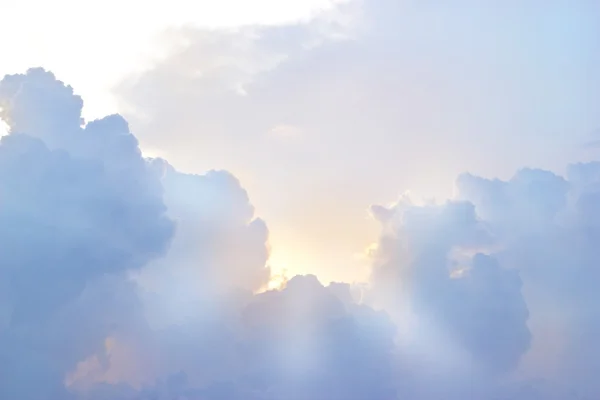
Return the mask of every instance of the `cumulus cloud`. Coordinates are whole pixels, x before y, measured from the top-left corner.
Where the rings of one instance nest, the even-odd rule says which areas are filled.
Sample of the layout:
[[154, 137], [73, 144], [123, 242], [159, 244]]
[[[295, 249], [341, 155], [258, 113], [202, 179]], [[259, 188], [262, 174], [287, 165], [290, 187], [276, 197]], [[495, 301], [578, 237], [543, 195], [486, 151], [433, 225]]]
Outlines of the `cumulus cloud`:
[[[207, 173], [182, 173], [163, 159], [144, 159], [126, 120], [117, 114], [90, 123], [81, 119], [82, 99], [69, 87], [41, 68], [0, 80], [0, 115], [10, 129], [0, 144], [0, 398], [31, 400], [267, 399], [271, 400], [348, 399], [548, 399], [597, 398], [600, 391], [593, 372], [599, 369], [595, 340], [600, 330], [595, 286], [598, 260], [600, 163], [572, 164], [563, 176], [549, 170], [525, 168], [509, 179], [489, 179], [466, 173], [457, 177], [455, 198], [443, 203], [417, 203], [405, 197], [392, 206], [372, 206], [371, 213], [379, 224], [380, 240], [370, 251], [369, 285], [323, 284], [313, 275], [292, 277], [277, 290], [264, 291], [272, 277], [269, 258], [272, 224], [260, 218], [237, 176], [247, 174], [261, 194], [286, 204], [271, 215], [277, 226], [301, 227], [327, 248], [345, 240], [354, 214], [360, 219], [364, 205], [420, 181], [443, 182], [464, 169], [501, 174], [521, 163], [555, 167], [546, 150], [571, 143], [563, 135], [536, 147], [539, 137], [528, 132], [552, 133], [552, 129], [598, 125], [585, 101], [573, 106], [570, 100], [583, 98], [576, 75], [598, 62], [568, 48], [547, 52], [529, 45], [546, 36], [531, 33], [531, 17], [542, 17], [540, 28], [565, 28], [551, 17], [563, 14], [587, 27], [584, 15], [568, 14], [560, 1], [543, 10], [510, 2], [500, 10], [460, 3], [457, 8], [381, 0], [347, 3], [334, 14], [294, 26], [245, 28], [234, 32], [185, 30], [178, 36], [185, 44], [171, 57], [125, 89], [124, 100], [145, 144], [165, 151], [175, 166]], [[506, 23], [519, 27], [516, 37], [501, 34]], [[569, 40], [581, 39], [585, 32], [575, 29]], [[361, 193], [341, 189], [351, 182]], [[518, 136], [520, 152], [511, 151]], [[268, 201], [257, 209], [269, 213]]]
[[594, 398], [600, 391], [592, 372], [598, 369], [595, 341], [600, 321], [595, 307], [598, 255], [596, 243], [598, 234], [597, 205], [600, 172], [597, 162], [570, 164], [564, 177], [545, 170], [522, 169], [509, 180], [490, 179], [464, 174], [458, 177], [456, 199], [440, 204], [416, 204], [406, 196], [391, 207], [372, 206], [372, 215], [383, 225], [380, 240], [370, 251], [373, 267], [368, 302], [388, 310], [399, 327], [398, 348], [401, 355], [398, 362], [403, 375], [414, 377], [406, 389], [416, 397], [428, 399], [459, 398], [547, 399]]
[[3, 398], [38, 399], [144, 399], [186, 396], [190, 398], [269, 399], [391, 398], [394, 392], [392, 373], [395, 328], [385, 313], [355, 303], [353, 289], [343, 283], [325, 287], [313, 276], [295, 277], [280, 291], [262, 292], [270, 278], [267, 225], [256, 216], [245, 190], [234, 176], [224, 171], [212, 171], [200, 176], [180, 173], [162, 159], [144, 160], [125, 119], [116, 115], [87, 123], [81, 119], [82, 100], [46, 70], [33, 69], [24, 74], [8, 76], [0, 84], [0, 102], [11, 132], [0, 143], [0, 189], [3, 199], [0, 209], [2, 243], [0, 353], [0, 393]]
[[243, 311], [244, 331], [243, 356], [250, 384], [259, 390], [269, 388], [272, 398], [279, 399], [295, 398], [302, 399], [361, 399], [365, 398], [384, 399], [394, 398], [392, 374], [395, 327], [384, 313], [378, 313], [367, 307], [344, 302], [350, 295], [350, 287], [333, 289], [322, 286], [314, 276], [293, 277], [282, 291], [272, 291], [257, 296]]
[[[112, 337], [117, 347], [106, 350], [105, 357], [112, 358], [112, 362], [104, 366], [99, 365], [94, 354], [73, 373], [77, 386], [90, 388], [90, 382], [130, 383], [136, 386], [150, 385], [158, 379], [186, 370], [186, 381], [193, 387], [203, 387], [216, 380], [228, 378], [236, 366], [233, 357], [239, 319], [237, 315], [253, 293], [265, 287], [271, 275], [267, 265], [268, 251], [268, 231], [265, 222], [255, 216], [247, 195], [235, 177], [224, 171], [212, 171], [204, 175], [190, 175], [178, 172], [163, 159], [149, 160], [150, 169], [160, 178], [165, 190], [164, 202], [168, 207], [168, 214], [178, 226], [167, 256], [149, 263], [144, 269], [131, 274], [137, 285], [136, 294], [143, 307], [143, 323], [137, 325], [133, 331], [124, 331]], [[125, 371], [121, 366], [122, 362], [131, 364]], [[93, 365], [94, 371], [86, 371], [88, 363]]]
[[[10, 128], [10, 135], [3, 137], [0, 143], [0, 188], [3, 200], [0, 209], [0, 234], [2, 251], [0, 273], [3, 290], [3, 320], [0, 326], [2, 369], [0, 376], [0, 393], [7, 398], [60, 398], [63, 388], [62, 377], [93, 345], [80, 347], [76, 343], [87, 340], [77, 334], [103, 335], [96, 331], [80, 332], [88, 327], [76, 319], [83, 316], [64, 317], [62, 324], [56, 324], [70, 304], [84, 293], [87, 285], [109, 273], [118, 274], [141, 267], [166, 251], [174, 228], [172, 221], [167, 217], [160, 185], [142, 158], [135, 139], [122, 118], [114, 116], [82, 126], [81, 111], [82, 101], [50, 73], [40, 69], [33, 69], [24, 74], [7, 76], [0, 83], [0, 102], [5, 120]], [[107, 332], [111, 325], [99, 323], [98, 328]]]
[[[406, 363], [406, 374], [421, 382], [410, 389], [416, 398], [440, 398], [456, 396], [476, 395], [466, 390], [482, 390], [497, 377], [514, 370], [529, 347], [531, 339], [527, 324], [528, 310], [521, 292], [521, 281], [517, 271], [503, 269], [495, 257], [478, 252], [493, 244], [493, 238], [486, 225], [476, 215], [474, 205], [468, 202], [451, 201], [441, 205], [414, 205], [405, 198], [391, 207], [373, 206], [373, 213], [383, 226], [383, 233], [377, 246], [371, 253], [373, 264], [371, 301], [390, 311], [401, 328], [399, 341], [403, 356], [400, 363]], [[438, 386], [429, 386], [428, 382], [438, 382]]]
[[[394, 399], [393, 360], [395, 327], [384, 312], [374, 312], [371, 308], [345, 301], [350, 293], [350, 287], [342, 284], [325, 287], [313, 276], [296, 276], [289, 281], [287, 287], [279, 291], [269, 291], [250, 298], [239, 310], [237, 325], [224, 326], [203, 321], [201, 330], [194, 330], [189, 324], [175, 328], [159, 340], [156, 345], [172, 344], [170, 348], [181, 360], [190, 357], [182, 352], [193, 352], [196, 359], [192, 368], [166, 374], [154, 384], [139, 391], [123, 386], [97, 386], [84, 397], [92, 399], [104, 392], [122, 399], [175, 398], [182, 396], [193, 399], [330, 399], [334, 398], [355, 399], [371, 398], [378, 399]], [[198, 370], [203, 370], [203, 380], [198, 377]], [[215, 334], [219, 336], [207, 336], [207, 332]], [[210, 375], [214, 376], [210, 381], [205, 378]], [[211, 345], [202, 345], [203, 340]]]
[[[259, 218], [255, 218], [255, 212], [246, 192], [241, 186], [237, 178], [225, 171], [211, 171], [203, 175], [191, 175], [180, 173], [162, 160], [153, 160], [153, 165], [161, 176], [161, 180], [165, 189], [165, 200], [171, 217], [178, 222], [178, 233], [177, 238], [181, 238], [181, 244], [176, 240], [174, 244], [181, 252], [174, 249], [169, 255], [179, 257], [182, 261], [194, 264], [195, 269], [204, 275], [204, 279], [221, 288], [228, 285], [255, 291], [267, 283], [270, 273], [265, 266], [268, 256], [268, 230], [265, 222]], [[165, 263], [172, 262], [168, 258]], [[236, 253], [229, 250], [236, 249]]]
[[[493, 216], [491, 227], [498, 232], [498, 239], [504, 244], [499, 256], [508, 267], [519, 269], [527, 287], [526, 297], [530, 307], [535, 329], [534, 335], [540, 342], [539, 353], [532, 354], [542, 359], [537, 361], [555, 365], [556, 380], [576, 385], [580, 391], [591, 396], [598, 393], [600, 389], [590, 374], [596, 368], [597, 355], [592, 337], [600, 326], [600, 320], [594, 304], [597, 291], [593, 288], [598, 276], [597, 266], [599, 255], [596, 244], [598, 232], [597, 205], [599, 168], [597, 162], [575, 164], [568, 167], [566, 178], [560, 177], [546, 171], [520, 171], [508, 182], [493, 181], [468, 177], [459, 178], [459, 190], [462, 197], [471, 199], [481, 209]], [[560, 342], [551, 344], [555, 349], [544, 347], [544, 332], [560, 332]]]

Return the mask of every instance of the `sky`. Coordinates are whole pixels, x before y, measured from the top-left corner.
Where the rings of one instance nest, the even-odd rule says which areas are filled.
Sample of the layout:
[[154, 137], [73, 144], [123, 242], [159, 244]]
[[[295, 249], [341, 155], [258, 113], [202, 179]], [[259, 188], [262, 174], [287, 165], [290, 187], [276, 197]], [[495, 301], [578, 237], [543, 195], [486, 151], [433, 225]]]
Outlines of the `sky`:
[[166, 2], [2, 1], [0, 79], [0, 398], [27, 400], [148, 400], [152, 399], [337, 400], [447, 399], [557, 400], [598, 398], [600, 312], [595, 284], [599, 277], [600, 201], [600, 5], [594, 1], [435, 1], [389, 0]]
[[279, 24], [308, 17], [317, 10], [329, 6], [331, 0], [285, 1], [261, 0], [250, 2], [242, 2], [235, 0], [225, 0], [217, 3], [205, 0], [192, 2], [183, 0], [146, 2], [136, 0], [93, 2], [82, 3], [74, 0], [58, 0], [50, 2], [39, 0], [27, 0], [23, 1], [3, 0], [0, 33], [4, 37], [12, 37], [3, 47], [3, 59], [0, 74], [14, 73], [33, 66], [43, 65], [78, 88], [78, 93], [89, 93], [91, 98], [86, 104], [85, 116], [98, 117], [117, 110], [115, 100], [111, 93], [111, 88], [128, 73], [145, 68], [148, 62], [161, 56], [160, 35], [166, 30], [188, 25], [214, 28], [234, 28], [241, 25], [262, 23]]
[[[148, 71], [125, 82], [118, 90], [123, 111], [145, 147], [174, 160], [175, 165], [189, 172], [221, 167], [231, 171], [245, 183], [260, 214], [270, 222], [274, 265], [315, 273], [327, 280], [363, 280], [368, 272], [357, 248], [366, 248], [377, 232], [365, 211], [369, 204], [391, 202], [407, 190], [419, 197], [445, 199], [452, 195], [455, 175], [468, 170], [489, 177], [507, 178], [523, 166], [536, 166], [562, 172], [569, 162], [591, 156], [583, 148], [599, 125], [596, 107], [598, 96], [597, 19], [595, 2], [571, 2], [483, 4], [466, 1], [444, 6], [436, 2], [396, 2], [379, 0], [348, 4], [337, 13], [304, 24], [265, 28], [249, 28], [243, 32], [214, 34], [201, 29], [181, 31], [178, 39], [190, 42]], [[189, 108], [169, 106], [175, 98], [184, 99]], [[239, 96], [239, 85], [243, 85], [246, 96]]]
[[[379, 1], [345, 2], [317, 0], [310, 1], [204, 2], [155, 2], [152, 7], [132, 1], [104, 3], [89, 7], [65, 0], [57, 2], [11, 2], [0, 33], [17, 37], [4, 48], [5, 59], [0, 74], [19, 72], [33, 65], [45, 66], [87, 98], [83, 114], [88, 119], [119, 111], [128, 118], [145, 154], [166, 156], [180, 169], [198, 174], [213, 168], [231, 170], [250, 192], [258, 213], [271, 223], [271, 262], [277, 270], [317, 273], [323, 280], [365, 280], [369, 270], [363, 252], [376, 237], [377, 229], [365, 211], [371, 203], [390, 202], [409, 189], [418, 197], [444, 199], [452, 195], [454, 176], [464, 171], [506, 178], [523, 165], [533, 165], [561, 172], [570, 161], [596, 156], [585, 144], [594, 141], [599, 121], [592, 105], [598, 98], [595, 3], [583, 0], [575, 6], [565, 1], [494, 4], [463, 1], [451, 6], [427, 3]], [[256, 86], [244, 102], [226, 86], [252, 83], [256, 78]], [[190, 109], [182, 107], [171, 113], [168, 103], [185, 96]], [[192, 70], [206, 68], [215, 73], [206, 79], [191, 78]], [[332, 41], [304, 51], [296, 48], [318, 40]], [[305, 105], [309, 95], [302, 90], [320, 93], [318, 102]], [[336, 35], [360, 38], [354, 42], [331, 39]], [[279, 190], [290, 178], [296, 182], [293, 189]], [[310, 164], [327, 173], [310, 173]], [[164, 79], [179, 79], [177, 86]], [[70, 14], [53, 11], [69, 8]], [[260, 179], [266, 170], [271, 179]]]
[[[62, 0], [50, 2], [32, 0], [22, 1], [2, 0], [3, 14], [0, 18], [0, 36], [15, 38], [3, 45], [3, 61], [0, 67], [0, 75], [20, 72], [32, 66], [43, 66], [75, 87], [78, 93], [84, 95], [87, 99], [83, 114], [88, 119], [122, 111], [118, 104], [119, 96], [114, 95], [114, 88], [131, 73], [146, 69], [170, 52], [173, 40], [167, 31], [180, 29], [184, 27], [199, 27], [211, 29], [235, 29], [240, 26], [252, 24], [278, 25], [303, 20], [318, 12], [331, 7], [337, 0], [280, 1], [262, 0], [248, 2], [229, 0], [216, 3], [211, 1], [156, 1], [150, 5], [136, 0], [83, 3], [70, 0]], [[283, 249], [282, 245], [281, 263], [292, 263], [298, 273], [300, 261], [296, 262], [289, 259], [300, 257], [306, 262], [316, 262], [314, 257], [301, 257], [302, 252], [313, 252], [313, 249]], [[189, 172], [203, 172], [206, 165], [192, 165]], [[7, 129], [0, 125], [0, 134]]]

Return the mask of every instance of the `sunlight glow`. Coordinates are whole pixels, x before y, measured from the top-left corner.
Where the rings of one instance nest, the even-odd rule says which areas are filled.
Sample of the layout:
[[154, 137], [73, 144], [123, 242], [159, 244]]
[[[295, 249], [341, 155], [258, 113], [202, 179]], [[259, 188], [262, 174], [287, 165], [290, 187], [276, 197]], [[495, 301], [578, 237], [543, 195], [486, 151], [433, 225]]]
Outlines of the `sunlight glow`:
[[260, 289], [257, 293], [260, 293], [268, 291], [275, 290], [281, 291], [285, 288], [290, 277], [286, 270], [279, 271], [281, 272], [274, 271], [271, 276], [269, 281], [265, 287]]
[[281, 246], [273, 246], [269, 259], [269, 264], [271, 268], [272, 272], [271, 280], [268, 285], [269, 288], [275, 288], [286, 281], [288, 277], [300, 274], [306, 269], [302, 266], [306, 264], [306, 261], [301, 259], [290, 251], [284, 251]]
[[192, 2], [184, 0], [158, 1], [149, 3], [138, 0], [114, 0], [83, 2], [72, 0], [58, 0], [51, 2], [40, 0], [7, 0], [2, 2], [2, 14], [0, 18], [0, 37], [7, 39], [2, 41], [2, 62], [0, 74], [23, 72], [26, 68], [41, 66], [53, 71], [59, 79], [68, 82], [86, 99], [84, 118], [89, 119], [117, 111], [111, 94], [112, 88], [129, 74], [145, 68], [148, 63], [161, 58], [158, 47], [162, 35], [167, 29], [185, 26], [210, 28], [231, 27], [253, 24], [280, 24], [308, 17], [317, 10], [331, 5], [335, 0], [258, 0], [250, 2], [241, 0], [225, 0], [218, 2], [203, 0]]
[[8, 135], [9, 131], [9, 127], [4, 121], [0, 120], [0, 137], [3, 136]]

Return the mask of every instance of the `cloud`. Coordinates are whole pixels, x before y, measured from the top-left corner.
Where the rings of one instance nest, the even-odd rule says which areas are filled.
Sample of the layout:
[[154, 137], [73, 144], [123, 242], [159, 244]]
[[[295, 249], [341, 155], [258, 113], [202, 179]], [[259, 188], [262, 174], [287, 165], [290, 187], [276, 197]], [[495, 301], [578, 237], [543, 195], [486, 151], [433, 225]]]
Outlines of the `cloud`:
[[[291, 279], [284, 290], [268, 292], [257, 296], [246, 308], [243, 313], [245, 340], [243, 344], [244, 363], [249, 370], [249, 382], [257, 387], [270, 388], [275, 398], [329, 399], [333, 398], [360, 399], [365, 398], [386, 399], [394, 396], [392, 369], [395, 327], [384, 313], [378, 313], [367, 307], [345, 302], [338, 295], [343, 290], [332, 290], [321, 285], [314, 276], [299, 276]], [[350, 295], [349, 287], [346, 287], [346, 298]]]
[[[91, 399], [108, 390], [113, 390], [115, 398], [132, 399], [147, 399], [159, 396], [211, 399], [329, 399], [333, 398], [362, 399], [366, 396], [377, 399], [393, 398], [394, 394], [392, 375], [395, 328], [385, 313], [344, 301], [345, 296], [337, 297], [345, 291], [349, 294], [348, 285], [322, 286], [314, 276], [296, 276], [289, 281], [287, 287], [279, 291], [271, 291], [256, 295], [239, 308], [239, 319], [232, 325], [213, 324], [205, 320], [197, 331], [190, 321], [161, 334], [157, 346], [165, 346], [181, 360], [186, 358], [195, 364], [180, 372], [167, 373], [154, 384], [140, 391], [123, 386], [97, 386], [83, 398]], [[183, 352], [193, 352], [194, 361]], [[145, 351], [158, 352], [154, 346]], [[205, 380], [208, 375], [213, 375], [213, 379]], [[224, 313], [217, 318], [223, 321]], [[199, 380], [198, 370], [203, 371]], [[171, 354], [170, 362], [176, 360]]]
[[[217, 338], [224, 333], [219, 321], [226, 319], [225, 303], [237, 301], [228, 291], [247, 289], [249, 297], [269, 280], [267, 235], [266, 223], [253, 217], [254, 211], [238, 181], [227, 172], [212, 172], [202, 177], [180, 174], [162, 160], [144, 160], [125, 119], [117, 115], [84, 124], [80, 114], [83, 102], [73, 91], [44, 69], [31, 69], [25, 74], [7, 76], [0, 84], [0, 102], [11, 133], [0, 142], [0, 190], [4, 196], [0, 210], [2, 249], [0, 327], [2, 370], [0, 388], [3, 398], [69, 398], [64, 381], [76, 392], [98, 382], [143, 384], [176, 368], [216, 369], [215, 364], [200, 366], [199, 353], [216, 355], [214, 345], [197, 345], [199, 338]], [[222, 297], [224, 306], [207, 312]], [[222, 335], [228, 348], [234, 344]], [[188, 319], [184, 330], [177, 326]]]
[[[141, 323], [112, 335], [117, 347], [106, 350], [102, 356], [113, 360], [105, 366], [97, 364], [97, 355], [92, 355], [73, 372], [74, 386], [88, 391], [96, 383], [127, 383], [139, 387], [150, 385], [166, 376], [184, 371], [191, 387], [202, 387], [216, 380], [229, 378], [236, 366], [233, 357], [239, 319], [237, 315], [253, 293], [265, 287], [270, 278], [270, 270], [267, 265], [268, 253], [268, 231], [265, 222], [254, 217], [254, 211], [246, 193], [235, 177], [224, 171], [211, 171], [203, 175], [190, 175], [178, 172], [163, 159], [149, 160], [150, 169], [161, 179], [165, 192], [164, 199], [169, 215], [177, 224], [177, 229], [166, 257], [151, 262], [144, 268], [132, 274], [135, 295], [142, 307], [138, 312]], [[85, 371], [89, 364], [94, 366], [93, 371]]]
[[[152, 398], [265, 399], [462, 398], [470, 396], [524, 399], [569, 387], [561, 400], [575, 391], [589, 396], [599, 392], [589, 372], [595, 368], [594, 337], [600, 320], [593, 309], [598, 213], [595, 207], [600, 174], [597, 162], [570, 165], [566, 178], [544, 170], [522, 169], [510, 181], [490, 180], [466, 174], [457, 178], [457, 199], [419, 204], [405, 196], [392, 206], [373, 206], [370, 211], [381, 226], [380, 240], [371, 252], [372, 274], [369, 288], [339, 283], [324, 286], [313, 276], [295, 276], [278, 290], [258, 293], [270, 281], [268, 231], [236, 177], [225, 171], [211, 171], [202, 175], [182, 174], [162, 159], [144, 160], [123, 117], [112, 116], [85, 124], [51, 114], [36, 115], [45, 98], [61, 110], [51, 92], [67, 90], [46, 71], [35, 70], [8, 80], [21, 82], [20, 90], [1, 93], [21, 93], [22, 99], [2, 98], [28, 124], [11, 122], [11, 133], [0, 141], [0, 187], [4, 200], [0, 209], [2, 253], [0, 319], [2, 396], [29, 399], [148, 399]], [[530, 384], [520, 370], [524, 362], [541, 356], [544, 331], [560, 329], [565, 336], [561, 349], [549, 354], [551, 364], [559, 360], [560, 379], [553, 383]], [[45, 125], [64, 127], [70, 140]], [[547, 320], [549, 308], [560, 318]], [[30, 119], [20, 107], [31, 107]], [[30, 130], [39, 125], [41, 133]]]
[[0, 240], [0, 280], [3, 290], [3, 318], [0, 328], [2, 368], [0, 391], [2, 397], [36, 399], [63, 395], [62, 376], [95, 345], [92, 340], [86, 347], [77, 345], [93, 336], [102, 341], [111, 325], [96, 321], [97, 333], [80, 320], [85, 314], [68, 315], [70, 305], [84, 294], [88, 285], [107, 274], [119, 274], [144, 266], [147, 262], [164, 254], [174, 230], [173, 222], [167, 217], [160, 184], [147, 166], [124, 120], [115, 116], [92, 122], [82, 128], [81, 113], [82, 100], [50, 73], [40, 69], [33, 69], [24, 74], [7, 76], [0, 83], [0, 102], [11, 133], [0, 141], [0, 190], [2, 194]]
[[517, 271], [503, 269], [495, 257], [478, 252], [493, 243], [493, 238], [475, 212], [475, 208], [471, 203], [451, 201], [441, 205], [416, 206], [403, 199], [390, 208], [375, 205], [372, 210], [383, 226], [382, 237], [371, 255], [373, 262], [371, 301], [390, 311], [401, 328], [400, 340], [408, 361], [416, 356], [423, 364], [420, 368], [426, 368], [418, 373], [434, 379], [426, 370], [440, 368], [446, 379], [446, 385], [451, 386], [450, 377], [467, 382], [466, 378], [480, 380], [508, 372], [516, 368], [520, 359], [529, 350], [530, 334], [527, 326], [528, 310], [521, 292], [521, 282]]
[[[496, 398], [505, 400], [595, 398], [600, 391], [593, 374], [599, 367], [595, 341], [600, 327], [595, 286], [597, 280], [600, 164], [574, 163], [562, 177], [554, 170], [525, 168], [509, 179], [488, 179], [465, 173], [456, 180], [457, 197], [446, 202], [418, 204], [404, 196], [393, 206], [372, 206], [371, 213], [379, 223], [380, 239], [371, 250], [370, 285], [321, 284], [314, 275], [292, 277], [278, 290], [262, 292], [271, 278], [269, 237], [284, 224], [323, 244], [325, 259], [344, 252], [338, 241], [353, 247], [370, 234], [360, 220], [363, 206], [413, 184], [433, 187], [466, 169], [499, 176], [525, 163], [555, 168], [561, 161], [550, 160], [550, 148], [569, 158], [570, 132], [599, 124], [589, 106], [598, 94], [584, 95], [580, 72], [598, 70], [584, 38], [596, 28], [586, 17], [595, 6], [573, 9], [560, 2], [544, 8], [510, 2], [502, 9], [462, 2], [455, 7], [379, 0], [367, 0], [299, 25], [219, 31], [182, 30], [175, 35], [184, 43], [165, 62], [129, 83], [122, 98], [143, 143], [164, 150], [179, 171], [163, 159], [145, 160], [126, 120], [118, 114], [87, 123], [81, 119], [83, 100], [43, 68], [5, 77], [0, 83], [0, 110], [11, 131], [0, 144], [0, 397], [29, 400], [170, 399], [426, 399]], [[253, 182], [253, 203], [237, 177]], [[293, 146], [272, 134], [297, 134]], [[558, 37], [580, 46], [553, 47]], [[357, 266], [340, 262], [343, 271]]]
[[1, 100], [10, 131], [0, 144], [0, 188], [4, 199], [0, 213], [3, 257], [0, 281], [2, 286], [1, 317], [2, 362], [1, 394], [7, 398], [42, 399], [51, 396], [56, 399], [145, 398], [162, 393], [189, 393], [211, 398], [328, 398], [388, 398], [393, 393], [392, 366], [394, 327], [385, 314], [354, 303], [351, 289], [342, 283], [325, 288], [313, 276], [291, 278], [283, 290], [254, 295], [269, 282], [267, 225], [255, 213], [245, 190], [234, 176], [224, 171], [211, 171], [200, 176], [180, 173], [162, 159], [144, 160], [126, 121], [117, 115], [86, 123], [81, 118], [82, 99], [45, 69], [33, 69], [24, 74], [8, 76], [0, 84]]
[[[307, 260], [309, 270], [293, 270], [318, 274], [326, 280], [365, 280], [368, 269], [351, 255], [373, 239], [377, 227], [364, 222], [365, 204], [388, 201], [409, 188], [428, 197], [449, 198], [455, 177], [466, 170], [505, 179], [522, 166], [533, 166], [559, 172], [566, 163], [582, 157], [583, 136], [600, 125], [596, 108], [600, 66], [593, 39], [600, 34], [592, 16], [599, 12], [595, 3], [555, 1], [550, 4], [509, 2], [499, 8], [488, 2], [460, 1], [454, 8], [437, 2], [367, 0], [346, 2], [334, 10], [303, 23], [273, 27], [254, 26], [226, 32], [197, 29], [176, 30], [172, 53], [140, 75], [129, 76], [116, 93], [144, 148], [157, 149], [179, 169], [197, 172], [215, 168], [229, 170], [244, 182], [262, 216], [269, 221], [275, 259], [291, 265], [287, 258]], [[284, 126], [303, 133], [292, 141], [271, 134]], [[334, 244], [327, 243], [329, 236], [341, 238]]]
[[[133, 81], [128, 81], [121, 93], [123, 102], [148, 118], [144, 124], [134, 118], [143, 142], [187, 158], [193, 152], [202, 151], [201, 144], [218, 134], [221, 140], [244, 140], [251, 146], [264, 146], [260, 136], [279, 125], [284, 124], [303, 127], [314, 138], [312, 144], [328, 147], [330, 156], [348, 168], [358, 168], [356, 157], [342, 158], [337, 146], [343, 138], [344, 152], [373, 151], [396, 167], [391, 157], [406, 159], [417, 149], [427, 149], [423, 160], [409, 158], [412, 162], [428, 164], [437, 158], [452, 169], [443, 179], [451, 180], [466, 167], [490, 168], [489, 157], [494, 159], [493, 172], [506, 174], [526, 163], [560, 165], [548, 162], [547, 155], [537, 147], [543, 134], [547, 146], [580, 144], [564, 140], [575, 132], [589, 132], [596, 127], [588, 101], [595, 94], [582, 91], [581, 83], [573, 74], [585, 71], [598, 60], [591, 57], [588, 30], [590, 21], [582, 15], [595, 9], [595, 5], [582, 4], [575, 8], [563, 1], [544, 6], [508, 4], [500, 10], [485, 4], [474, 6], [468, 2], [461, 2], [455, 7], [383, 0], [366, 0], [342, 5], [335, 16], [320, 16], [306, 23], [279, 27], [251, 27], [232, 32], [187, 29], [179, 32], [185, 45], [176, 47], [172, 55]], [[172, 134], [184, 136], [187, 143], [198, 143], [194, 150], [186, 150], [161, 134], [169, 121], [178, 121], [179, 126], [170, 126]], [[553, 38], [571, 26], [580, 23], [562, 39], [567, 42], [578, 40], [582, 47], [571, 49], [553, 42]], [[526, 151], [514, 151], [515, 138], [537, 146]], [[497, 150], [497, 157], [486, 151], [488, 163], [482, 163], [481, 153], [472, 151], [475, 147], [479, 150]], [[451, 164], [450, 154], [463, 156], [464, 165]], [[172, 98], [185, 99], [185, 106], [168, 107]], [[445, 144], [448, 153], [438, 152], [430, 143]], [[572, 57], [573, 63], [565, 65], [557, 59], [568, 55]], [[568, 103], [567, 94], [582, 107], [576, 110]], [[557, 132], [549, 127], [552, 121], [566, 131]], [[546, 114], [562, 108], [561, 117]], [[235, 89], [241, 82], [244, 87], [244, 96]], [[323, 34], [325, 28], [344, 35]], [[188, 124], [182, 115], [195, 119]], [[534, 45], [547, 42], [549, 48]], [[223, 148], [238, 155], [237, 149]], [[531, 23], [540, 29], [531, 32]], [[528, 107], [533, 101], [539, 108]]]
[[596, 244], [598, 231], [597, 198], [600, 187], [600, 169], [597, 162], [570, 164], [564, 177], [545, 170], [521, 169], [510, 180], [488, 179], [465, 173], [457, 178], [457, 198], [441, 204], [416, 204], [406, 196], [390, 207], [372, 206], [371, 213], [382, 226], [380, 241], [370, 251], [373, 266], [370, 289], [366, 295], [367, 302], [388, 310], [399, 327], [398, 343], [400, 375], [412, 377], [404, 389], [414, 397], [428, 399], [476, 397], [514, 399], [537, 398], [594, 398], [600, 391], [591, 372], [598, 368], [594, 338], [600, 326], [600, 318], [595, 308], [598, 253]]
[[177, 222], [178, 229], [167, 257], [157, 261], [141, 272], [138, 278], [144, 285], [157, 286], [167, 290], [166, 280], [173, 279], [173, 284], [169, 298], [185, 298], [184, 294], [200, 293], [208, 297], [233, 288], [257, 291], [268, 283], [270, 276], [270, 269], [266, 266], [269, 254], [268, 237], [268, 228], [263, 220], [255, 217], [254, 208], [250, 202], [247, 194], [235, 177], [226, 171], [211, 171], [203, 175], [191, 175], [178, 172], [164, 160], [156, 159], [151, 161], [151, 165], [155, 172], [161, 179], [165, 192], [164, 200], [168, 208], [168, 215]]
[[[546, 171], [520, 170], [511, 181], [505, 182], [469, 177], [459, 179], [460, 196], [472, 199], [477, 208], [490, 215], [490, 228], [495, 231], [504, 248], [497, 255], [508, 268], [518, 269], [524, 280], [526, 298], [531, 312], [534, 346], [531, 357], [554, 368], [554, 380], [577, 388], [579, 392], [593, 397], [600, 389], [588, 371], [595, 370], [597, 357], [593, 337], [600, 327], [600, 317], [593, 306], [596, 295], [593, 283], [597, 278], [596, 266], [599, 259], [596, 242], [598, 231], [597, 205], [599, 168], [597, 162], [574, 164], [568, 167], [566, 178], [560, 177]], [[546, 332], [560, 333], [558, 344], [545, 341]]]

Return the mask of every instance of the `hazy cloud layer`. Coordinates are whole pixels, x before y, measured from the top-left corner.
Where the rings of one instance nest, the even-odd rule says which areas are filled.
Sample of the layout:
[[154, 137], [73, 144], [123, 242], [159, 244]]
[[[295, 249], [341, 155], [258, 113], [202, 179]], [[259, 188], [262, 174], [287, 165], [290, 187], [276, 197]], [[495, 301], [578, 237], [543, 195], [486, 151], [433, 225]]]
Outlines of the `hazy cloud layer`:
[[[252, 27], [226, 32], [188, 29], [172, 32], [173, 54], [145, 73], [127, 80], [118, 94], [124, 110], [136, 130], [145, 149], [171, 159], [176, 167], [199, 172], [213, 168], [226, 168], [243, 180], [273, 232], [274, 260], [285, 264], [285, 258], [302, 259], [327, 279], [364, 279], [366, 270], [350, 255], [377, 231], [364, 221], [364, 204], [386, 201], [407, 189], [444, 199], [451, 194], [454, 178], [465, 170], [507, 178], [521, 166], [534, 166], [559, 171], [571, 160], [598, 156], [593, 149], [583, 147], [600, 125], [596, 104], [600, 104], [600, 60], [597, 55], [598, 7], [594, 1], [506, 2], [459, 1], [450, 5], [433, 2], [363, 0], [351, 1], [309, 23], [271, 27]], [[335, 243], [324, 244], [331, 235], [341, 239]], [[292, 179], [294, 184], [280, 191]]]

